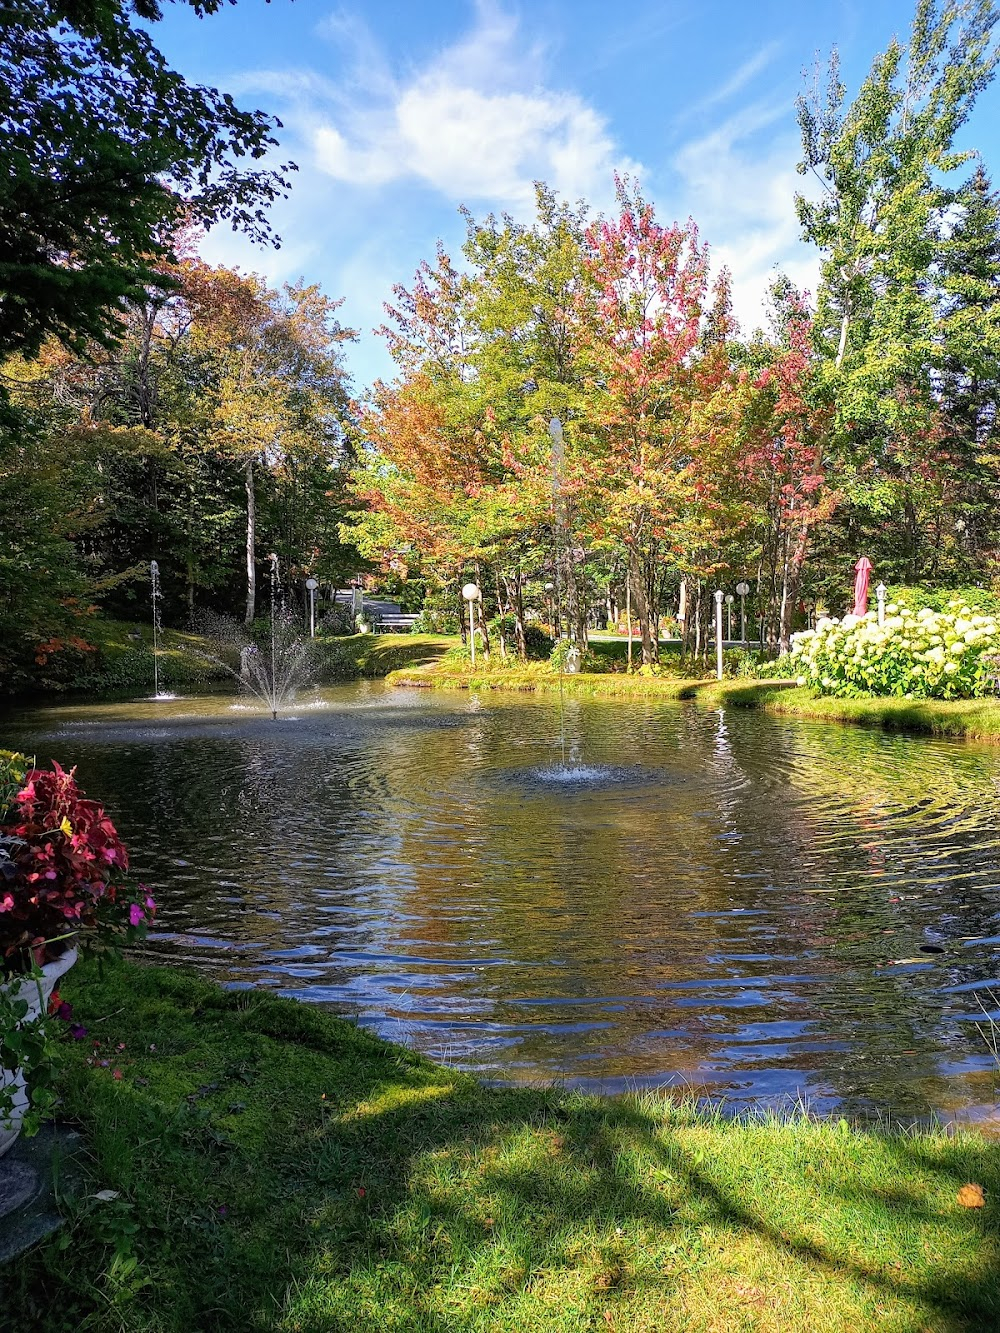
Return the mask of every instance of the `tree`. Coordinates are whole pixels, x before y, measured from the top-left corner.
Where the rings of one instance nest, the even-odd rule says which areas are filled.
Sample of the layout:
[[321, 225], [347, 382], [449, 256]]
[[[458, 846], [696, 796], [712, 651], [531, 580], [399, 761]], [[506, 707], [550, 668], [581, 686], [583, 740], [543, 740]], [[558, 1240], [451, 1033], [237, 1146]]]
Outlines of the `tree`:
[[[148, 32], [133, 21], [154, 22], [162, 16], [155, 0], [9, 0], [0, 19], [0, 353], [0, 360], [16, 352], [33, 355], [51, 335], [81, 353], [90, 341], [108, 346], [123, 335], [125, 305], [143, 303], [148, 285], [158, 282], [155, 259], [167, 256], [178, 221], [185, 216], [206, 225], [225, 220], [259, 242], [271, 237], [264, 207], [287, 190], [290, 165], [255, 168], [276, 144], [272, 131], [278, 123], [260, 112], [240, 110], [228, 94], [188, 83], [167, 65]], [[202, 16], [217, 12], [225, 0], [181, 0]]]
[[213, 447], [242, 464], [246, 499], [246, 624], [252, 624], [256, 609], [257, 469], [263, 466], [272, 478], [281, 475], [295, 490], [300, 466], [326, 468], [344, 451], [344, 425], [349, 409], [349, 381], [341, 359], [341, 345], [356, 336], [335, 318], [341, 302], [325, 297], [316, 286], [286, 286], [281, 293], [270, 290], [257, 278], [193, 263], [185, 274], [186, 295], [194, 314], [191, 333], [194, 348], [205, 361], [215, 396], [209, 436]]
[[683, 529], [706, 518], [708, 500], [720, 478], [694, 462], [706, 440], [694, 428], [692, 413], [697, 401], [711, 397], [729, 374], [725, 341], [728, 277], [722, 274], [716, 294], [717, 336], [703, 346], [703, 325], [709, 313], [709, 259], [693, 223], [665, 227], [657, 222], [652, 206], [626, 181], [618, 181], [619, 216], [596, 224], [587, 233], [586, 273], [593, 286], [580, 293], [586, 312], [581, 333], [581, 356], [587, 368], [590, 388], [586, 423], [592, 457], [589, 503], [593, 528], [600, 541], [611, 541], [626, 551], [631, 591], [639, 619], [644, 665], [658, 661], [658, 608], [664, 552], [684, 550]]
[[[749, 408], [750, 442], [746, 457], [746, 476], [757, 488], [759, 514], [771, 520], [769, 595], [782, 651], [788, 651], [812, 530], [831, 516], [841, 498], [828, 482], [826, 461], [832, 412], [819, 375], [819, 360], [813, 347], [813, 319], [803, 295], [781, 280], [771, 291], [776, 305], [777, 341], [765, 351], [767, 363], [753, 382], [755, 400]], [[758, 587], [764, 592], [764, 578], [758, 578]]]

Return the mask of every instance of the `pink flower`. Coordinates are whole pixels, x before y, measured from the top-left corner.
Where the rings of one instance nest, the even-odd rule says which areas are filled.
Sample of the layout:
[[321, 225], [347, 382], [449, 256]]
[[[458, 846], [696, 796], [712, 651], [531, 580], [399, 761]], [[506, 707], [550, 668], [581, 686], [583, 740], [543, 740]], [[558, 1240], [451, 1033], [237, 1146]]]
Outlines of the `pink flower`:
[[137, 903], [132, 903], [129, 909], [129, 917], [130, 925], [134, 927], [138, 926], [141, 922], [145, 920], [145, 912]]

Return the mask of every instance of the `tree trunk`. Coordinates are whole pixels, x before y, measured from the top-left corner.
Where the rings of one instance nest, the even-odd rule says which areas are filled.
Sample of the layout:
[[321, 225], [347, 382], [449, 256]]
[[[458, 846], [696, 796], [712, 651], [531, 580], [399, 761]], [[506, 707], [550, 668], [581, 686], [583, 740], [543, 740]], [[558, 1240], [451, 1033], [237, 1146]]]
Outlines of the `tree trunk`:
[[524, 619], [523, 592], [523, 580], [520, 568], [511, 576], [503, 574], [503, 580], [508, 600], [515, 623], [515, 638], [517, 655], [522, 661], [527, 659], [527, 654]]
[[627, 568], [626, 570], [626, 609], [627, 631], [627, 662], [628, 670], [631, 671], [633, 660], [633, 644], [632, 621], [631, 594], [631, 578]]
[[246, 561], [247, 591], [245, 625], [249, 628], [253, 623], [255, 612], [255, 587], [256, 581], [255, 566], [256, 518], [253, 466], [253, 458], [247, 458], [245, 478], [247, 511]]
[[629, 564], [633, 594], [639, 619], [642, 644], [643, 665], [652, 665], [656, 660], [656, 646], [652, 637], [650, 607], [647, 581], [636, 546], [631, 546], [629, 550]]
[[789, 651], [792, 628], [792, 621], [799, 591], [808, 544], [809, 525], [802, 523], [799, 528], [790, 555], [786, 546], [782, 594], [779, 644], [782, 652]]
[[[474, 616], [474, 624], [480, 632], [484, 662], [488, 667], [490, 659], [490, 641], [486, 615], [484, 598], [480, 597]], [[475, 566], [476, 583], [481, 590], [483, 586], [482, 572], [478, 561]]]

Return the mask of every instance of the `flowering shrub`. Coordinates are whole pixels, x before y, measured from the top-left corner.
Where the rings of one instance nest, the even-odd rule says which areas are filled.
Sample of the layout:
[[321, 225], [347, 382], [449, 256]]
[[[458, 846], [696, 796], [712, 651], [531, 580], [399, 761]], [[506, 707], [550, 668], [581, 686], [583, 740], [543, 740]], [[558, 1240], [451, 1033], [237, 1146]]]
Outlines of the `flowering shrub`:
[[75, 782], [75, 769], [67, 773], [56, 763], [51, 770], [33, 768], [24, 775], [24, 784], [10, 800], [0, 825], [0, 852], [4, 853], [0, 876], [0, 974], [27, 970], [32, 962], [41, 964], [65, 952], [81, 931], [100, 942], [140, 937], [156, 906], [141, 884], [133, 894], [112, 881], [128, 871], [128, 854], [110, 818], [97, 802], [86, 799]]
[[993, 658], [1000, 650], [1000, 620], [992, 615], [974, 613], [966, 605], [953, 605], [943, 612], [924, 607], [916, 612], [892, 602], [886, 606], [886, 622], [880, 627], [876, 610], [859, 619], [849, 614], [842, 619], [821, 619], [815, 629], [793, 635], [790, 663], [800, 685], [811, 685], [823, 694], [845, 697], [866, 695], [948, 699], [971, 698], [994, 692]]
[[[54, 764], [51, 770], [34, 768], [20, 755], [0, 750], [0, 1127], [9, 1128], [15, 1108], [20, 1104], [25, 1135], [33, 1134], [54, 1102], [52, 1074], [59, 1057], [60, 1041], [72, 1016], [71, 1007], [53, 992], [49, 1011], [30, 1015], [28, 1000], [42, 979], [41, 967], [69, 949], [78, 940], [107, 944], [142, 937], [156, 905], [140, 884], [133, 895], [114, 882], [128, 870], [128, 854], [111, 819], [98, 803], [83, 797], [73, 774]], [[24, 1080], [26, 1103], [19, 1103], [15, 1073]], [[69, 1028], [69, 1035], [80, 1040], [87, 1032], [80, 1026]]]

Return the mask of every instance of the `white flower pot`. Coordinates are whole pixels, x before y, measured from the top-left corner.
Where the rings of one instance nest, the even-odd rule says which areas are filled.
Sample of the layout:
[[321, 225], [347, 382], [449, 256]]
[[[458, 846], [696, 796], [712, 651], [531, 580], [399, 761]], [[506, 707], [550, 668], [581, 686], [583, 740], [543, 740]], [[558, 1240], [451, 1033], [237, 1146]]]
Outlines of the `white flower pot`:
[[[24, 1021], [30, 1021], [46, 1010], [56, 983], [77, 961], [79, 950], [72, 948], [55, 960], [43, 966], [41, 978], [15, 977], [0, 987], [0, 992], [15, 998], [19, 997], [29, 1002]], [[10, 1149], [19, 1135], [28, 1103], [23, 1074], [19, 1071], [0, 1070], [0, 1089], [14, 1088], [14, 1104], [8, 1117], [0, 1118], [0, 1157]]]

